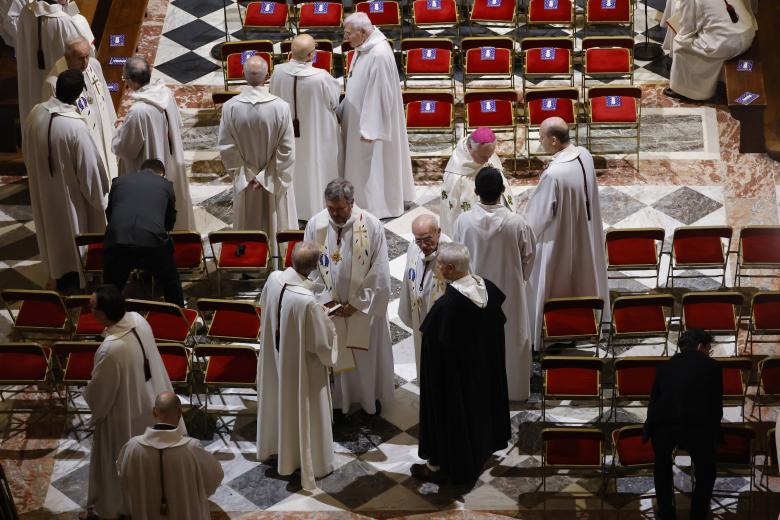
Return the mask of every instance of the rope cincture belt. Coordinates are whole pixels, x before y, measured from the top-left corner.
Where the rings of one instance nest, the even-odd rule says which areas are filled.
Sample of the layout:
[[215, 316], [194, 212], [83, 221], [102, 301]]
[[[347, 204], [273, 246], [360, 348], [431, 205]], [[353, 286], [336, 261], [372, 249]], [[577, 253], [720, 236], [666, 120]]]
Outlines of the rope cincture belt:
[[583, 176], [584, 188], [585, 195], [586, 201], [586, 205], [587, 217], [588, 221], [591, 221], [591, 212], [588, 188], [586, 174], [583, 163], [578, 155], [577, 159], [581, 167]]
[[54, 118], [60, 115], [59, 113], [51, 113], [47, 132], [47, 158], [50, 177], [54, 177], [54, 171], [52, 161], [52, 156], [51, 147], [52, 149], [51, 141], [51, 137], [52, 125]]
[[280, 293], [278, 305], [277, 310], [277, 327], [275, 333], [275, 348], [278, 353], [280, 346], [280, 338], [281, 316], [282, 302], [285, 290], [288, 284], [284, 284]]

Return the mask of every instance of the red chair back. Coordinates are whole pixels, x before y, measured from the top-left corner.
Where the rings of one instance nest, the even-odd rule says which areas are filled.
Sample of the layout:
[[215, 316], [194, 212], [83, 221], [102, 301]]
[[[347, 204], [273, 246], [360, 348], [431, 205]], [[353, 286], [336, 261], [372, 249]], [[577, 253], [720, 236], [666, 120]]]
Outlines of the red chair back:
[[280, 28], [285, 26], [288, 20], [288, 16], [289, 12], [287, 3], [284, 1], [271, 1], [250, 2], [247, 6], [243, 26], [249, 28]]
[[59, 358], [64, 358], [62, 382], [67, 383], [87, 383], [91, 378], [95, 354], [101, 344], [100, 342], [57, 342], [52, 345], [52, 353]]
[[170, 233], [171, 238], [174, 246], [174, 259], [177, 269], [195, 269], [201, 267], [203, 263], [204, 254], [202, 241], [199, 233], [192, 231], [175, 231]]
[[48, 375], [49, 361], [49, 349], [35, 343], [0, 343], [0, 384], [6, 385], [11, 384], [26, 384], [46, 381]]
[[753, 445], [755, 436], [755, 432], [752, 427], [745, 425], [721, 424], [721, 436], [723, 441], [716, 449], [715, 459], [718, 464], [739, 465], [752, 465]]
[[674, 297], [670, 295], [640, 295], [636, 296], [625, 296], [616, 298], [613, 304], [613, 322], [616, 334], [665, 334], [668, 328], [668, 322], [667, 314], [671, 314], [674, 304]]
[[615, 359], [615, 394], [621, 397], [634, 397], [638, 399], [649, 399], [651, 393], [656, 371], [661, 364], [667, 361], [668, 357], [626, 357]]
[[722, 372], [722, 376], [723, 394], [724, 398], [740, 398], [744, 396], [746, 387], [745, 383], [752, 369], [752, 361], [748, 358], [744, 357], [738, 358], [730, 357], [732, 358], [716, 358], [721, 366]]
[[741, 230], [740, 237], [740, 248], [742, 264], [761, 264], [765, 265], [774, 264], [780, 264], [780, 226], [747, 226]]
[[738, 328], [738, 323], [743, 297], [740, 293], [732, 292], [694, 292], [683, 295], [682, 302], [682, 312], [683, 322], [686, 329], [697, 328], [717, 333], [735, 334]]
[[14, 326], [32, 331], [49, 332], [64, 332], [71, 323], [64, 303], [60, 295], [54, 291], [36, 290], [4, 289], [0, 293], [6, 304], [21, 303], [14, 321]]
[[304, 28], [337, 28], [341, 27], [343, 8], [342, 4], [337, 2], [306, 2], [300, 4], [299, 11], [298, 26]]
[[200, 299], [197, 303], [198, 310], [201, 314], [210, 313], [211, 317], [207, 337], [222, 338], [240, 341], [256, 342], [259, 335], [261, 324], [259, 309], [251, 302], [230, 300]]
[[542, 431], [543, 453], [544, 465], [566, 468], [597, 468], [602, 464], [603, 456], [604, 435], [599, 429], [576, 427], [574, 428], [547, 428]]
[[364, 2], [360, 2], [355, 5], [356, 12], [364, 12], [375, 26], [384, 27], [401, 26], [400, 6], [398, 2], [390, 0], [371, 0]]
[[760, 383], [764, 394], [780, 395], [780, 356], [770, 356], [772, 357], [766, 358], [759, 363], [760, 371]]
[[533, 24], [564, 24], [569, 25], [574, 23], [574, 6], [571, 0], [529, 0], [528, 7], [528, 23]]
[[677, 265], [722, 265], [725, 261], [725, 250], [723, 240], [730, 241], [732, 234], [731, 228], [724, 226], [716, 226], [712, 227], [680, 227], [675, 229], [672, 241], [672, 251]]
[[98, 336], [102, 334], [105, 328], [95, 317], [91, 308], [89, 295], [74, 295], [66, 298], [65, 305], [71, 314], [75, 308], [78, 314], [75, 323], [75, 336]]
[[665, 231], [661, 228], [647, 228], [645, 229], [609, 229], [606, 233], [606, 248], [608, 267], [616, 269], [641, 268], [656, 268], [659, 261], [659, 244], [663, 244]]
[[546, 396], [575, 397], [598, 397], [601, 392], [601, 371], [604, 363], [599, 359], [593, 358], [547, 356], [542, 359], [542, 369], [544, 376], [544, 390]]
[[436, 128], [447, 129], [452, 127], [453, 123], [453, 114], [454, 96], [450, 93], [431, 92], [424, 94], [404, 94], [404, 99], [407, 127], [411, 129], [427, 129]]
[[257, 383], [257, 352], [252, 347], [235, 345], [203, 345], [195, 347], [195, 355], [201, 358], [209, 358], [204, 377], [204, 383], [213, 385], [226, 386], [251, 386]]
[[754, 330], [780, 334], [780, 292], [761, 292], [754, 295], [752, 300], [751, 313]]
[[286, 230], [277, 232], [276, 239], [279, 251], [284, 251], [284, 267], [287, 268], [292, 266], [292, 255], [295, 245], [303, 240], [304, 236], [304, 232], [300, 230]]
[[543, 323], [545, 336], [549, 339], [559, 337], [589, 337], [599, 334], [599, 314], [603, 308], [603, 300], [595, 297], [584, 297], [582, 298], [559, 298], [547, 300], [544, 304], [543, 313]]
[[586, 23], [591, 24], [626, 24], [632, 22], [632, 9], [631, 0], [587, 0], [586, 7]]
[[[222, 231], [209, 233], [209, 240], [214, 251], [214, 244], [222, 244], [217, 259], [217, 268], [242, 269], [259, 269], [267, 267], [269, 254], [268, 239], [265, 233], [261, 231]], [[243, 254], [238, 255], [240, 246], [243, 246]]]
[[643, 442], [643, 425], [630, 425], [612, 431], [612, 437], [614, 452], [617, 458], [617, 463], [624, 467], [648, 467], [654, 464], [654, 453], [651, 441]]
[[187, 382], [189, 371], [189, 355], [186, 347], [180, 344], [170, 343], [158, 343], [157, 347], [171, 383], [176, 384], [182, 384]]
[[475, 0], [472, 5], [471, 9], [470, 20], [474, 21], [489, 22], [502, 22], [507, 23], [515, 21], [516, 5], [516, 0]]
[[457, 23], [457, 6], [455, 0], [414, 0], [412, 7], [413, 20], [416, 25], [429, 25], [452, 24]]

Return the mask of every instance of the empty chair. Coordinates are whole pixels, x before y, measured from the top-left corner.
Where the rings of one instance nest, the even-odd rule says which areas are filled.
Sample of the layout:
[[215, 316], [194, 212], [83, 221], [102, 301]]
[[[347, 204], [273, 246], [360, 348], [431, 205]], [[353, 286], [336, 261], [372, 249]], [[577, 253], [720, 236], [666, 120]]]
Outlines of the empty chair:
[[[606, 231], [606, 256], [608, 275], [609, 279], [618, 279], [629, 278], [633, 279], [648, 278], [653, 278], [657, 281], [659, 275], [661, 254], [666, 231], [662, 228], [611, 228]], [[647, 275], [625, 274], [626, 271], [648, 271], [652, 273]], [[621, 273], [621, 276], [617, 276], [613, 273]]]
[[92, 311], [90, 299], [90, 295], [74, 295], [66, 298], [65, 303], [66, 307], [71, 315], [71, 320], [74, 325], [73, 336], [81, 338], [93, 338], [101, 335], [105, 329], [104, 325], [97, 320]]
[[186, 343], [192, 340], [191, 336], [198, 313], [193, 309], [182, 308], [175, 304], [155, 301], [128, 299], [126, 303], [126, 309], [144, 315], [152, 330], [155, 340], [160, 341], [168, 341]]
[[728, 336], [734, 344], [734, 355], [737, 355], [738, 344], [737, 340], [743, 296], [739, 293], [733, 292], [692, 292], [683, 295], [682, 300], [681, 323], [681, 333], [691, 329], [702, 329], [715, 336]]
[[582, 70], [582, 86], [584, 90], [590, 80], [602, 82], [606, 80], [612, 80], [617, 79], [628, 80], [629, 84], [633, 85], [634, 60], [633, 55], [634, 38], [629, 36], [598, 36], [584, 38], [582, 42], [583, 55]]
[[767, 274], [760, 271], [775, 270], [780, 269], [780, 226], [760, 225], [751, 225], [741, 228], [735, 273], [735, 286], [741, 286], [741, 278], [777, 278], [777, 273]]
[[468, 19], [469, 25], [478, 24], [490, 28], [516, 28], [517, 22], [517, 4], [516, 0], [474, 0], [471, 4], [470, 13]]
[[174, 261], [180, 277], [186, 277], [190, 279], [209, 279], [204, 249], [200, 233], [193, 231], [173, 231], [169, 233], [174, 246]]
[[339, 1], [307, 1], [296, 0], [293, 2], [297, 8], [297, 28], [299, 33], [305, 30], [328, 30], [337, 31], [342, 28], [343, 16], [343, 4]]
[[190, 388], [190, 380], [189, 380], [191, 364], [190, 363], [190, 352], [188, 348], [179, 343], [157, 343], [158, 350], [170, 380], [173, 386], [180, 386]]
[[721, 366], [722, 372], [723, 394], [723, 406], [739, 406], [741, 416], [744, 423], [745, 416], [745, 406], [747, 391], [747, 386], [752, 367], [752, 360], [748, 357], [721, 357], [716, 359]]
[[555, 27], [573, 31], [575, 22], [574, 5], [574, 0], [528, 0], [527, 5], [526, 30], [534, 28], [540, 28]]
[[495, 36], [491, 37], [469, 37], [461, 39], [461, 50], [464, 88], [475, 88], [474, 81], [487, 81], [491, 82], [484, 88], [509, 87], [514, 88], [514, 40], [508, 37]]
[[304, 239], [304, 230], [283, 230], [276, 233], [277, 249], [282, 260], [283, 258], [283, 268], [292, 267], [292, 253], [295, 245]]
[[[545, 496], [544, 503], [545, 511], [547, 503], [547, 481], [548, 477], [558, 474], [564, 473], [568, 476], [596, 477], [603, 480], [605, 465], [604, 433], [600, 429], [583, 427], [556, 427], [554, 428], [544, 428], [541, 435], [542, 443], [542, 461], [541, 466], [543, 483], [542, 488]], [[598, 495], [603, 509], [603, 497], [599, 489]], [[572, 493], [566, 491], [566, 496], [571, 497]]]
[[71, 413], [89, 413], [88, 408], [77, 408], [73, 396], [77, 388], [86, 386], [91, 379], [95, 354], [102, 343], [83, 341], [84, 342], [66, 341], [64, 342], [57, 342], [52, 345], [52, 357], [58, 373], [57, 381], [65, 387], [64, 403], [67, 411]]
[[[613, 478], [615, 482], [615, 492], [619, 493], [618, 479], [633, 476], [647, 477], [652, 476], [655, 457], [651, 442], [643, 442], [644, 428], [642, 424], [634, 424], [615, 429], [611, 432], [613, 450], [610, 470], [607, 478]], [[605, 489], [608, 491], [608, 481]], [[643, 498], [640, 494], [637, 498]]]
[[615, 379], [613, 394], [611, 415], [617, 420], [617, 406], [625, 406], [633, 402], [640, 402], [640, 406], [646, 406], [649, 402], [657, 368], [670, 358], [663, 356], [652, 356], [648, 357], [628, 357], [616, 358], [614, 363]]
[[529, 80], [543, 81], [562, 80], [572, 87], [574, 79], [572, 58], [574, 41], [566, 37], [529, 37], [521, 40], [521, 50], [523, 58], [523, 91], [525, 92]]
[[[291, 29], [289, 7], [286, 0], [264, 0], [250, 2], [246, 5], [246, 9], [241, 20], [244, 31], [261, 30], [271, 30], [276, 29], [282, 34], [291, 34]], [[239, 6], [239, 15], [241, 15], [241, 10]]]
[[601, 329], [601, 320], [604, 303], [602, 299], [597, 297], [574, 297], [570, 298], [555, 298], [546, 300], [544, 304], [541, 343], [541, 351], [544, 355], [546, 345], [550, 343], [573, 342], [583, 342], [595, 345], [597, 358], [599, 354], [599, 345]]
[[258, 342], [261, 323], [259, 309], [250, 301], [225, 300], [202, 298], [197, 301], [196, 306], [208, 328], [206, 336], [211, 339], [223, 341], [230, 341], [254, 343]]
[[368, 16], [374, 26], [384, 30], [401, 30], [402, 19], [400, 2], [393, 0], [370, 0], [355, 3], [355, 12], [363, 12]]
[[101, 280], [103, 271], [103, 249], [104, 233], [83, 233], [75, 236], [74, 241], [79, 253], [81, 260], [82, 271], [87, 279]]
[[543, 376], [542, 407], [542, 422], [546, 421], [546, 404], [548, 400], [576, 400], [597, 401], [599, 414], [596, 420], [600, 422], [603, 412], [602, 374], [603, 366], [603, 360], [596, 358], [565, 356], [545, 356], [542, 360], [541, 365]]
[[408, 88], [411, 80], [447, 80], [453, 93], [455, 89], [453, 58], [454, 45], [451, 39], [445, 38], [406, 38], [401, 41], [401, 50], [403, 55], [404, 77], [404, 89]]
[[[215, 259], [218, 289], [218, 294], [221, 294], [221, 282], [222, 274], [226, 272], [245, 274], [254, 274], [258, 276], [267, 271], [269, 256], [269, 245], [267, 235], [261, 231], [219, 231], [209, 233], [208, 237], [212, 254]], [[216, 253], [216, 245], [219, 245], [219, 254]]]
[[[749, 479], [747, 517], [751, 517], [750, 511], [752, 502], [752, 491], [754, 486], [755, 466], [754, 454], [755, 432], [752, 426], [745, 424], [721, 424], [721, 444], [717, 447], [715, 455], [716, 469], [716, 478], [729, 478], [740, 477]], [[719, 490], [716, 484], [712, 497], [721, 498], [734, 498], [737, 502], [737, 510], [740, 510], [738, 502], [743, 493], [738, 491], [732, 492], [725, 489]]]
[[754, 295], [751, 301], [750, 317], [745, 345], [746, 353], [753, 354], [753, 343], [775, 343], [777, 340], [757, 340], [755, 336], [780, 336], [780, 292], [759, 292]]
[[[203, 401], [206, 414], [208, 414], [209, 406], [208, 394], [215, 389], [225, 403], [224, 398], [229, 395], [248, 396], [256, 396], [257, 374], [257, 351], [254, 347], [245, 345], [233, 345], [210, 344], [194, 346], [193, 357], [199, 359], [205, 366], [202, 375], [206, 395]], [[248, 388], [251, 392], [229, 393], [222, 389]], [[233, 410], [223, 409], [218, 411], [219, 415], [229, 415]]]
[[621, 296], [615, 299], [612, 304], [612, 321], [610, 325], [609, 348], [611, 345], [613, 356], [616, 355], [616, 347], [627, 342], [633, 343], [639, 340], [656, 339], [663, 347], [663, 355], [668, 355], [668, 343], [669, 325], [673, 315], [673, 310], [675, 301], [673, 296], [668, 294], [650, 294], [646, 295], [637, 295]]
[[451, 29], [455, 31], [455, 38], [459, 37], [459, 11], [458, 6], [455, 0], [412, 0], [411, 11], [412, 9], [412, 34], [414, 35], [418, 27], [425, 30], [432, 29]]
[[751, 417], [755, 408], [758, 408], [758, 414], [759, 422], [763, 421], [761, 409], [769, 404], [777, 404], [780, 399], [780, 356], [770, 356], [758, 362], [758, 383], [751, 410]]
[[3, 388], [11, 385], [15, 386], [20, 385], [27, 387], [34, 385], [41, 385], [47, 383], [49, 379], [50, 358], [50, 349], [37, 343], [0, 343], [0, 400], [5, 401], [4, 392], [20, 393], [18, 389], [9, 389]]
[[585, 5], [585, 27], [587, 31], [588, 26], [624, 26], [633, 36], [633, 0], [586, 0]]
[[[642, 90], [638, 86], [596, 86], [588, 88], [585, 95], [587, 122], [586, 128], [588, 149], [593, 153], [630, 153], [636, 155], [637, 169], [639, 165], [641, 105]], [[630, 148], [614, 146], [617, 142], [629, 140], [634, 144]], [[593, 145], [596, 141], [606, 143], [600, 150]]]
[[273, 42], [269, 40], [247, 40], [249, 41], [229, 42], [225, 42], [221, 48], [221, 57], [223, 73], [224, 87], [226, 91], [232, 86], [241, 85], [246, 84], [243, 67], [246, 60], [255, 55], [259, 56], [265, 60], [268, 65], [268, 73], [269, 77], [273, 68]]
[[543, 150], [531, 151], [531, 139], [539, 140], [539, 132], [542, 122], [551, 117], [561, 117], [569, 126], [570, 130], [574, 130], [574, 144], [578, 142], [578, 127], [577, 123], [579, 91], [575, 88], [565, 87], [552, 87], [548, 88], [529, 89], [524, 92], [524, 108], [525, 116], [526, 148], [529, 164], [532, 156], [549, 155]]
[[675, 274], [679, 271], [704, 270], [718, 270], [722, 279], [721, 285], [725, 285], [726, 269], [733, 228], [726, 226], [689, 226], [676, 228], [673, 233], [670, 262], [667, 275], [667, 283], [674, 287], [674, 278], [699, 278], [706, 275], [700, 273], [687, 275]]
[[409, 91], [403, 92], [402, 97], [405, 108], [405, 115], [408, 134], [422, 134], [434, 136], [439, 135], [445, 135], [450, 146], [455, 147], [456, 129], [454, 115], [455, 98], [452, 92], [448, 90], [444, 91], [424, 90], [426, 91]]
[[61, 338], [70, 336], [72, 329], [72, 323], [62, 298], [56, 291], [13, 289], [4, 289], [0, 292], [9, 316], [13, 324], [13, 331], [23, 336], [36, 336]]

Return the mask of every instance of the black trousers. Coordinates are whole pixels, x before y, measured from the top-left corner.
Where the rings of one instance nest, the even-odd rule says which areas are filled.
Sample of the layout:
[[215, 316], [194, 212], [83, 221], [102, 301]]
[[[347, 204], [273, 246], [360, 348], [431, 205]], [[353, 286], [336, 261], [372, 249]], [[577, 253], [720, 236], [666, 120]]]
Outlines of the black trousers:
[[173, 244], [170, 238], [166, 243], [156, 247], [142, 247], [126, 245], [114, 245], [104, 250], [104, 268], [103, 275], [104, 283], [115, 285], [119, 290], [123, 290], [132, 269], [138, 268], [151, 273], [163, 289], [165, 301], [182, 306], [184, 305], [183, 294], [180, 279], [175, 265]]
[[672, 453], [677, 446], [689, 452], [695, 471], [695, 484], [691, 503], [690, 520], [705, 520], [708, 514], [716, 476], [715, 452], [719, 437], [710, 430], [703, 429], [689, 430], [682, 434], [678, 428], [656, 426], [651, 437], [655, 456], [654, 471], [654, 480], [657, 497], [659, 520], [676, 519], [676, 512], [674, 498]]

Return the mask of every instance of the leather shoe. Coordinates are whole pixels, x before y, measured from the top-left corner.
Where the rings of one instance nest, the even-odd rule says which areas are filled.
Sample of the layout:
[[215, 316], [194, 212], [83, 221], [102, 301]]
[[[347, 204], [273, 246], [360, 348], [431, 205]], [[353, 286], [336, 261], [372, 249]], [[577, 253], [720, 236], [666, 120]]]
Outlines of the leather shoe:
[[424, 464], [413, 464], [410, 469], [411, 475], [420, 480], [432, 482], [438, 484], [444, 483], [446, 479], [442, 471], [434, 471], [429, 468], [427, 464], [423, 463]]

